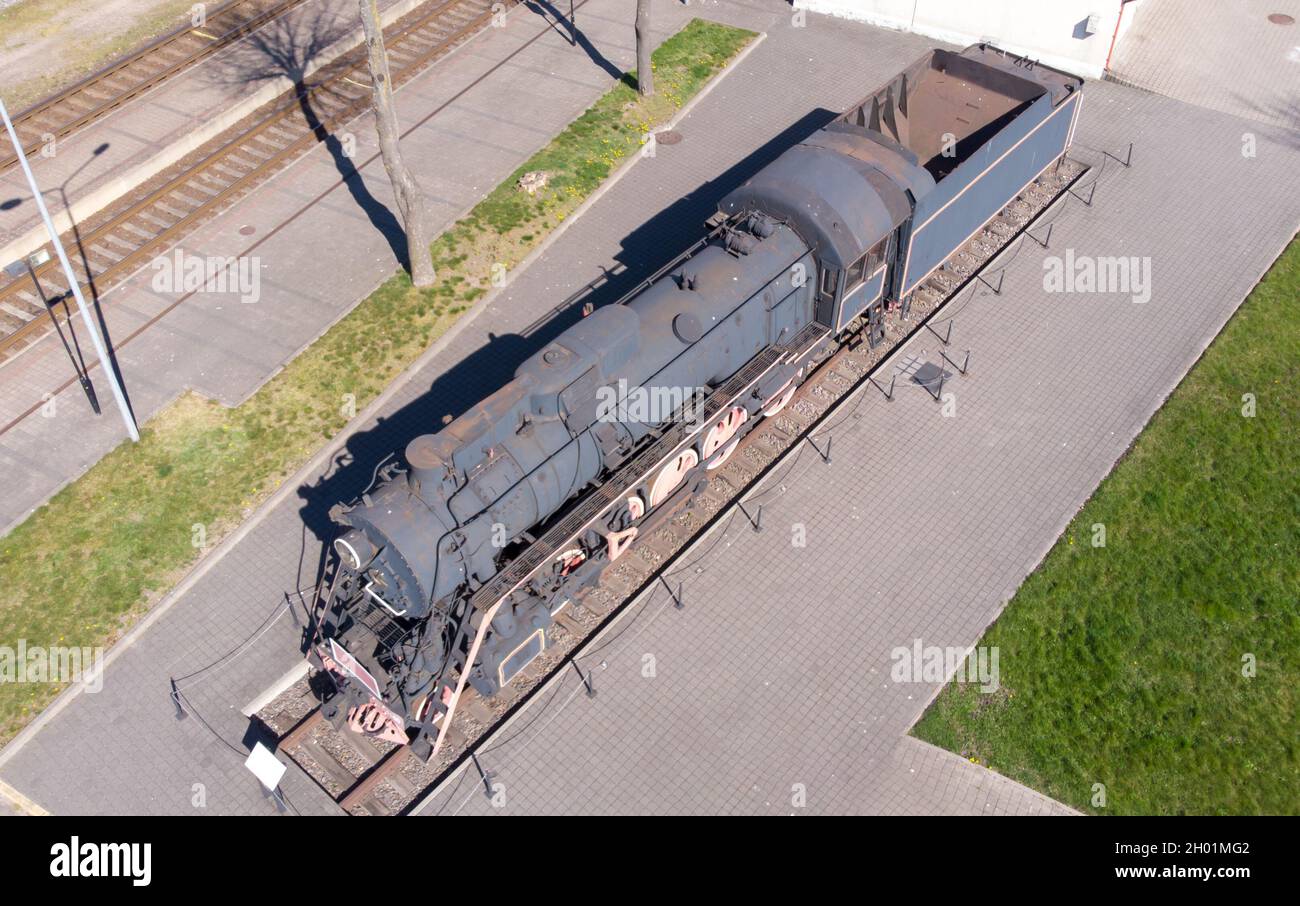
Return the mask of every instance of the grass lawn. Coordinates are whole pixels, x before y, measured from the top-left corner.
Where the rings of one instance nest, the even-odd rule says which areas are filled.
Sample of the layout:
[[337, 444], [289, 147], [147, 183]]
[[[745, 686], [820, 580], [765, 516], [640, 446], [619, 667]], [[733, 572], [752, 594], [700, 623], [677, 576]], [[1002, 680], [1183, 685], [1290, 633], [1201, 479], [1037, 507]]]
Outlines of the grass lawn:
[[[190, 394], [145, 424], [139, 445], [123, 444], [0, 541], [0, 645], [106, 646], [159, 598], [201, 557], [200, 539], [210, 548], [346, 424], [346, 403], [362, 409], [491, 285], [492, 264], [512, 267], [568, 216], [623, 160], [641, 147], [644, 134], [668, 119], [754, 37], [754, 33], [696, 19], [654, 51], [657, 96], [639, 100], [630, 78], [616, 86], [433, 244], [439, 279], [435, 286], [417, 291], [404, 273], [390, 279], [242, 405], [232, 410]], [[0, 744], [9, 739], [60, 690], [56, 684], [0, 684]], [[523, 173], [541, 170], [550, 175], [546, 187], [531, 196], [515, 187]]]
[[[1002, 693], [982, 696], [975, 686], [947, 686], [913, 731], [918, 737], [966, 756], [1084, 811], [1102, 814], [1300, 813], [1300, 464], [1300, 239], [1282, 255], [1022, 587], [979, 644], [1000, 647]], [[1105, 547], [1093, 547], [1093, 524], [1105, 524]], [[1255, 416], [1244, 416], [1245, 394], [1255, 397]], [[1094, 784], [1105, 784], [1105, 805], [1094, 802]]]

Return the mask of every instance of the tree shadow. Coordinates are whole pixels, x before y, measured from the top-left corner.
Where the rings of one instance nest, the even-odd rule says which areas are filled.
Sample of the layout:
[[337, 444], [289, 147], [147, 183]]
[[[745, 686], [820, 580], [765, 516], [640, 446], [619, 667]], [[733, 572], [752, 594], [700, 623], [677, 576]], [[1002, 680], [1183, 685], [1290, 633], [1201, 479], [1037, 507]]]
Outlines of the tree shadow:
[[[360, 23], [341, 24], [323, 10], [312, 15], [277, 19], [255, 32], [220, 58], [211, 78], [229, 84], [254, 86], [285, 77], [293, 82], [292, 99], [282, 97], [273, 103], [279, 109], [295, 104], [318, 142], [324, 145], [347, 191], [371, 224], [384, 238], [401, 267], [409, 271], [409, 258], [404, 227], [391, 209], [370, 192], [355, 162], [348, 154], [341, 139], [330, 128], [343, 124], [326, 122], [330, 110], [338, 111], [356, 107], [356, 87], [326, 84], [339, 67], [333, 63], [308, 76], [307, 70], [323, 51], [340, 40]], [[369, 108], [368, 104], [353, 112], [362, 116]], [[351, 112], [343, 118], [352, 119]]]
[[576, 25], [576, 16], [571, 8], [568, 17], [547, 0], [523, 0], [522, 6], [549, 23], [553, 29], [568, 41], [570, 45], [580, 47], [594, 63], [616, 81], [624, 81], [635, 89], [635, 80], [605, 57]]
[[1259, 121], [1259, 130], [1268, 138], [1292, 149], [1300, 149], [1300, 93], [1292, 93], [1290, 97], [1279, 96], [1265, 100], [1233, 92], [1233, 101], [1243, 110], [1242, 115]]
[[[352, 501], [369, 487], [380, 464], [392, 454], [399, 459], [407, 443], [416, 436], [439, 430], [444, 416], [459, 416], [511, 379], [518, 366], [582, 317], [585, 305], [596, 307], [615, 303], [704, 234], [703, 221], [715, 212], [720, 199], [790, 147], [831, 121], [837, 114], [824, 108], [811, 111], [713, 180], [708, 181], [651, 217], [622, 240], [615, 266], [519, 332], [500, 336], [489, 333], [487, 342], [445, 371], [434, 376], [427, 389], [408, 403], [378, 419], [374, 426], [351, 435], [334, 454], [327, 473], [299, 487], [300, 514], [305, 526], [324, 546], [338, 533], [328, 511], [336, 503]], [[323, 571], [326, 548], [322, 545], [320, 565]]]

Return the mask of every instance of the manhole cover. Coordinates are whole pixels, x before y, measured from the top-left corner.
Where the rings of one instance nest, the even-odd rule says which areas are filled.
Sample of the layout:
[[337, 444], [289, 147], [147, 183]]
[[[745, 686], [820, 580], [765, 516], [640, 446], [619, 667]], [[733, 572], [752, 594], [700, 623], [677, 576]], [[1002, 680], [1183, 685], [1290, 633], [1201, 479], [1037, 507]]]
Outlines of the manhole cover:
[[942, 387], [942, 382], [952, 375], [934, 363], [927, 362], [920, 365], [912, 375], [912, 380], [933, 393], [936, 392], [932, 388]]
[[256, 227], [249, 225], [245, 225], [238, 230], [241, 235], [248, 236], [253, 235], [256, 231]]
[[1275, 13], [1268, 15], [1268, 21], [1277, 25], [1289, 25], [1294, 24], [1295, 18], [1289, 15], [1281, 13]]
[[678, 143], [682, 140], [682, 136], [679, 132], [671, 130], [664, 130], [655, 134], [656, 143], [664, 145], [674, 145]]

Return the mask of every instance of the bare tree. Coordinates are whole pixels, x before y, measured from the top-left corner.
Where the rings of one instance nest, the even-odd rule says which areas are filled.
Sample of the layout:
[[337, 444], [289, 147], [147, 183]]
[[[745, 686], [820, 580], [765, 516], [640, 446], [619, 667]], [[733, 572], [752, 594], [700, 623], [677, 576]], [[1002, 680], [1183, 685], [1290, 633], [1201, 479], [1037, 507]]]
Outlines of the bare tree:
[[435, 280], [426, 221], [426, 202], [420, 187], [402, 159], [399, 142], [400, 133], [394, 106], [391, 80], [376, 0], [357, 0], [368, 50], [368, 60], [373, 86], [373, 106], [380, 148], [384, 166], [392, 184], [395, 198], [406, 235], [412, 282], [417, 286], [428, 286]]
[[637, 0], [635, 24], [635, 33], [638, 92], [645, 97], [654, 93], [650, 40], [650, 0]]

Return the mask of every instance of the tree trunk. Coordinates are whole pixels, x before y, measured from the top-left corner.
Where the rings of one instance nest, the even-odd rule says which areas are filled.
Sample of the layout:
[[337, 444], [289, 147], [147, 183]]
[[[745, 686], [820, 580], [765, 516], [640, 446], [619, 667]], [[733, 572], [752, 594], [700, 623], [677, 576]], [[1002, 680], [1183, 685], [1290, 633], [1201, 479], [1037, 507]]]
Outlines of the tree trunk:
[[650, 0], [637, 0], [635, 26], [637, 77], [638, 92], [643, 96], [653, 95], [654, 91], [650, 41]]
[[417, 286], [429, 286], [435, 279], [426, 220], [426, 203], [421, 189], [402, 159], [399, 141], [400, 133], [394, 106], [391, 80], [376, 0], [357, 0], [367, 46], [369, 67], [373, 88], [372, 103], [383, 164], [392, 184], [396, 203], [405, 230], [412, 283]]

